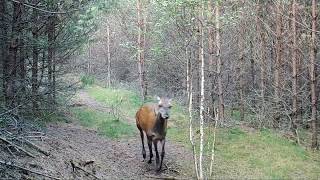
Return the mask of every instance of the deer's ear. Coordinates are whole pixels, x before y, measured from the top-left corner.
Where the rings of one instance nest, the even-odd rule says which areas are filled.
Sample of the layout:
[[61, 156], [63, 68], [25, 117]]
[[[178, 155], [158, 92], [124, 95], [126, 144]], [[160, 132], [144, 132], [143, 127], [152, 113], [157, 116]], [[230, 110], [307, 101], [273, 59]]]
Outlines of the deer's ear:
[[172, 98], [169, 98], [168, 101], [169, 104], [173, 103], [172, 102]]
[[158, 96], [156, 96], [157, 100], [160, 101], [162, 99]]

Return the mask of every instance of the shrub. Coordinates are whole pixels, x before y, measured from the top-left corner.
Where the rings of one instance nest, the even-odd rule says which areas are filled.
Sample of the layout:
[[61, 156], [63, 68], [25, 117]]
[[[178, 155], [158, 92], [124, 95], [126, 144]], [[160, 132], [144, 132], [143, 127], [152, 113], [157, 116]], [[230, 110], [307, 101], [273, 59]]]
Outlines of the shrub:
[[94, 84], [95, 82], [95, 77], [91, 75], [85, 75], [81, 77], [81, 81], [83, 86], [90, 86]]

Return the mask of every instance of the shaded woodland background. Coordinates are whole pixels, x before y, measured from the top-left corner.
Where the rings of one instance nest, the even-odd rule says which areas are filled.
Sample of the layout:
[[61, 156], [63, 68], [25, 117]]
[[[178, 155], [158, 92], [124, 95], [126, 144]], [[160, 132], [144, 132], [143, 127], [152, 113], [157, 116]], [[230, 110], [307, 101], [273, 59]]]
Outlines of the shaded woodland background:
[[[212, 103], [216, 102], [226, 109], [225, 114], [239, 113], [241, 120], [245, 119], [257, 127], [272, 127], [282, 129], [288, 129], [300, 127], [308, 128], [317, 121], [319, 111], [312, 108], [318, 104], [319, 86], [318, 78], [319, 74], [319, 56], [317, 52], [319, 31], [311, 24], [320, 22], [312, 12], [313, 7], [316, 14], [319, 9], [317, 3], [312, 7], [312, 1], [235, 1], [207, 2], [204, 8], [204, 19], [200, 19], [199, 14], [201, 7], [198, 1], [157, 1], [141, 2], [138, 10], [135, 1], [112, 2], [86, 1], [11, 1], [1, 1], [1, 47], [2, 91], [3, 107], [8, 110], [15, 109], [17, 113], [24, 112], [37, 113], [42, 110], [53, 109], [60, 99], [72, 86], [67, 85], [63, 79], [64, 75], [71, 72], [84, 74], [88, 76], [95, 76], [108, 84], [116, 85], [123, 84], [137, 89], [143, 80], [144, 88], [143, 96], [156, 94], [169, 95], [184, 102], [187, 91], [186, 73], [189, 62], [196, 104], [200, 103], [200, 64], [201, 48], [203, 48], [205, 62], [205, 105], [208, 116], [213, 116]], [[94, 31], [98, 25], [103, 27], [91, 37], [90, 32]], [[215, 9], [220, 6], [221, 15], [216, 18]], [[223, 96], [223, 105], [218, 99], [219, 95]], [[218, 20], [221, 24], [218, 30], [216, 26]], [[85, 52], [81, 57], [73, 56]], [[217, 71], [219, 57], [221, 62]], [[136, 12], [140, 12], [139, 21]], [[137, 45], [137, 35], [140, 39]]]
[[320, 72], [319, 37], [319, 2], [315, 0], [266, 0], [240, 1], [224, 0], [209, 1], [187, 0], [136, 0], [103, 1], [75, 0], [0, 0], [1, 83], [1, 118], [0, 123], [2, 127], [13, 122], [19, 123], [27, 119], [43, 119], [46, 113], [58, 113], [66, 107], [69, 98], [78, 87], [78, 81], [90, 83], [95, 80], [107, 87], [122, 87], [135, 91], [139, 91], [144, 102], [156, 95], [172, 96], [179, 103], [187, 106], [192, 98], [194, 125], [202, 122], [201, 126], [208, 126], [219, 116], [218, 127], [230, 127], [242, 122], [254, 128], [270, 128], [288, 133], [295, 142], [300, 143], [299, 134], [300, 130], [308, 130], [311, 140], [308, 146], [319, 148], [319, 92], [320, 87], [319, 76]]

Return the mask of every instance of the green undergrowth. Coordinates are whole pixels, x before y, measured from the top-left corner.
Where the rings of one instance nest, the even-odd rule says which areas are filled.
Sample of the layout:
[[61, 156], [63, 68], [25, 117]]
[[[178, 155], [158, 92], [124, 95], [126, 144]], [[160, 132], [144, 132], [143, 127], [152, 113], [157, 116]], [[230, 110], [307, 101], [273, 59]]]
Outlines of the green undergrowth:
[[[142, 104], [141, 98], [140, 97], [138, 93], [123, 89], [104, 88], [100, 86], [95, 85], [93, 86], [87, 87], [86, 90], [90, 96], [96, 100], [97, 101], [106, 105], [104, 106], [117, 108], [122, 114], [129, 117], [134, 118], [136, 112]], [[173, 107], [172, 109], [170, 121], [172, 121], [175, 125], [176, 126], [181, 125], [185, 125], [185, 121], [187, 120], [186, 112], [182, 109], [184, 108], [174, 101], [173, 102]], [[155, 98], [150, 98], [150, 97], [147, 99], [147, 103], [153, 102], [157, 102]]]
[[31, 124], [36, 127], [41, 128], [46, 128], [46, 127], [48, 123], [57, 122], [67, 122], [69, 121], [69, 117], [67, 116], [67, 112], [69, 112], [64, 110], [60, 110], [56, 109], [58, 110], [48, 111], [40, 111], [36, 114], [30, 113], [22, 113], [20, 114], [22, 119], [24, 119], [24, 123], [28, 123]]
[[119, 120], [115, 117], [109, 113], [101, 112], [92, 109], [86, 108], [74, 108], [72, 111], [75, 116], [80, 122], [82, 126], [93, 128], [97, 130], [99, 134], [112, 138], [119, 138], [129, 136], [133, 134], [134, 130], [135, 130], [133, 126], [121, 120]]
[[82, 77], [81, 75], [80, 81], [81, 79], [82, 86], [90, 86], [94, 84], [95, 83], [95, 79], [94, 76], [88, 75], [83, 75]]
[[247, 177], [254, 178], [256, 177], [270, 179], [293, 179], [297, 178], [302, 179], [318, 179], [320, 170], [320, 156], [319, 152], [314, 152], [307, 150], [301, 146], [297, 145], [276, 133], [271, 130], [264, 129], [251, 132], [247, 132], [239, 128], [235, 128], [233, 129], [219, 129], [217, 140], [217, 149], [216, 147], [217, 155], [221, 168], [229, 169], [233, 169], [233, 171], [222, 171], [223, 175], [221, 176], [233, 176], [235, 172], [240, 177]]
[[141, 101], [139, 95], [133, 92], [123, 89], [104, 88], [96, 85], [88, 87], [87, 86], [86, 90], [90, 96], [99, 102], [102, 103], [108, 107], [112, 107], [118, 109], [123, 115], [131, 117], [134, 117], [136, 110], [140, 107], [141, 103]]
[[[320, 179], [320, 152], [307, 149], [290, 141], [279, 134], [278, 133], [268, 129], [249, 131], [239, 128], [233, 128], [229, 129], [219, 128], [216, 132], [216, 139], [215, 154], [216, 160], [214, 166], [215, 172], [214, 174], [215, 178], [239, 179], [244, 179], [248, 178], [253, 179]], [[182, 129], [174, 128], [169, 131], [170, 138], [177, 142], [185, 144], [185, 146], [191, 149], [191, 146], [189, 142], [189, 133], [188, 129]], [[204, 150], [205, 156], [210, 157], [211, 149], [211, 145], [206, 137], [205, 141]], [[196, 151], [199, 152], [199, 130], [195, 130]], [[207, 127], [205, 130], [205, 137], [209, 136]]]

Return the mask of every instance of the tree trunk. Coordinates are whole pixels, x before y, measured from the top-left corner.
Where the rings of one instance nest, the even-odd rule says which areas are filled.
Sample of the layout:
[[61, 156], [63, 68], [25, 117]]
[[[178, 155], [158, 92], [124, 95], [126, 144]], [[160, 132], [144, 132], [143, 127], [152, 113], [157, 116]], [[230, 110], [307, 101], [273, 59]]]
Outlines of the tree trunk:
[[[243, 37], [245, 36], [244, 30], [245, 26], [243, 23], [243, 27], [241, 27], [239, 28], [240, 32], [238, 33], [240, 33], [238, 37], [238, 48], [240, 52], [239, 53], [239, 61], [240, 65], [239, 66], [239, 88], [240, 104], [239, 102], [240, 110], [240, 120], [243, 121], [244, 119], [244, 78], [243, 80], [244, 72], [244, 57], [245, 45]], [[243, 8], [244, 3], [245, 2], [241, 1], [242, 6]], [[242, 12], [240, 16], [243, 17], [243, 11], [240, 12]], [[240, 23], [241, 25], [241, 21], [240, 19]], [[243, 20], [242, 22], [244, 22]]]
[[[38, 60], [39, 56], [38, 41], [38, 35], [39, 37], [38, 30], [38, 13], [36, 9], [33, 9], [32, 16], [32, 30], [33, 40], [34, 42], [32, 46], [32, 73], [31, 77], [32, 89], [32, 102], [33, 112], [35, 113], [38, 108], [37, 102], [38, 96]], [[36, 2], [37, 1], [33, 1], [34, 5]]]
[[297, 129], [297, 50], [298, 52], [297, 45], [297, 37], [296, 32], [297, 34], [296, 27], [296, 0], [293, 0], [292, 5], [292, 20], [291, 24], [292, 28], [292, 94], [293, 92], [292, 101], [292, 110], [293, 108], [292, 116], [293, 114], [292, 121], [292, 131], [295, 135], [297, 144], [298, 143], [300, 143], [299, 140]]
[[88, 57], [89, 57], [87, 61], [87, 74], [88, 76], [91, 75], [91, 61], [93, 61], [92, 57], [91, 42], [89, 41], [87, 45], [88, 45]]
[[143, 16], [143, 45], [142, 49], [143, 49], [142, 53], [143, 61], [144, 62], [143, 65], [143, 72], [144, 88], [144, 96], [146, 97], [148, 93], [148, 87], [147, 89], [148, 85], [148, 82], [146, 77], [145, 62], [146, 47], [146, 43], [147, 27], [147, 11], [145, 6]]
[[[256, 89], [255, 84], [255, 61], [253, 53], [253, 43], [254, 42], [250, 41], [250, 52], [249, 50], [250, 58], [250, 65], [251, 77], [252, 87], [251, 85], [252, 90], [255, 90]], [[252, 107], [254, 107], [255, 109], [256, 105], [256, 96], [253, 96], [252, 99]]]
[[281, 111], [280, 108], [281, 94], [280, 96], [281, 88], [283, 86], [280, 85], [282, 81], [281, 77], [282, 57], [282, 16], [281, 5], [282, 5], [281, 1], [277, 1], [276, 4], [276, 43], [275, 41], [276, 47], [276, 57], [275, 62], [274, 75], [275, 87], [274, 89], [275, 99], [274, 101], [276, 110], [274, 116], [273, 126], [275, 127], [279, 127], [280, 123], [280, 117], [279, 115]]
[[[214, 102], [214, 63], [213, 65], [214, 57], [214, 38], [213, 25], [210, 24], [208, 28], [208, 49], [209, 53], [208, 57], [209, 61], [209, 75], [208, 79], [209, 87], [211, 88], [209, 94], [209, 112], [211, 116], [211, 117], [215, 117]], [[211, 1], [208, 1], [208, 9], [209, 13], [208, 18], [210, 23], [213, 23], [213, 19], [212, 18], [214, 12], [213, 11]]]
[[17, 89], [16, 84], [17, 76], [16, 78], [17, 72], [17, 54], [20, 42], [19, 43], [19, 39], [21, 28], [20, 29], [21, 23], [21, 6], [23, 6], [19, 3], [13, 2], [13, 9], [12, 28], [12, 32], [10, 40], [9, 50], [8, 57], [8, 77], [5, 78], [6, 82], [5, 88], [5, 97], [6, 105], [12, 108], [15, 104], [15, 100], [16, 90]]
[[274, 89], [275, 95], [275, 100], [277, 105], [279, 104], [280, 98], [280, 81], [281, 83], [280, 74], [281, 74], [280, 72], [282, 60], [282, 45], [281, 41], [282, 37], [281, 38], [282, 34], [281, 15], [281, 3], [279, 0], [276, 5], [276, 57], [274, 73], [275, 83], [275, 91]]
[[[55, 43], [56, 29], [56, 19], [55, 14], [51, 14], [48, 18], [47, 37], [48, 35], [48, 71], [49, 91], [49, 101], [53, 103], [55, 102], [56, 96], [56, 54], [56, 47]], [[47, 7], [51, 7], [52, 9], [56, 9], [55, 6], [57, 5], [53, 4], [52, 4]]]
[[[192, 78], [191, 74], [192, 70], [191, 61], [191, 57], [189, 57], [187, 56], [187, 86], [188, 100], [188, 104], [189, 122], [189, 139], [192, 147], [193, 153], [194, 166], [197, 179], [199, 179], [198, 165], [197, 160], [196, 152], [196, 148], [194, 140], [193, 125], [193, 94]], [[186, 54], [188, 55], [188, 48], [186, 45]], [[189, 55], [191, 56], [191, 54]]]
[[50, 15], [48, 18], [47, 34], [48, 38], [48, 54], [47, 58], [48, 64], [48, 79], [49, 97], [49, 102], [52, 103], [53, 101], [53, 81], [53, 72], [52, 65], [53, 67], [54, 49], [54, 28], [53, 15]]
[[26, 88], [26, 60], [28, 55], [25, 44], [24, 36], [26, 36], [25, 32], [25, 28], [28, 22], [25, 16], [25, 9], [23, 5], [20, 6], [21, 16], [21, 22], [19, 33], [20, 34], [19, 41], [20, 41], [19, 46], [19, 88], [18, 100], [19, 100], [18, 104], [19, 104], [22, 102], [20, 101], [24, 101], [23, 98], [25, 94]]
[[317, 48], [316, 41], [316, 33], [317, 13], [317, 7], [316, 0], [312, 0], [312, 28], [311, 39], [310, 58], [310, 75], [311, 103], [311, 122], [312, 136], [312, 140], [311, 147], [318, 150], [319, 146], [317, 136], [318, 135], [317, 128], [318, 124], [317, 119], [317, 109], [316, 104], [317, 106], [316, 81], [316, 76], [317, 78], [316, 69], [316, 61], [315, 63], [316, 57]]
[[144, 59], [144, 55], [145, 37], [142, 33], [146, 32], [145, 31], [144, 18], [142, 12], [142, 0], [137, 0], [137, 7], [138, 25], [138, 64], [139, 76], [141, 91], [142, 100], [145, 101], [146, 97], [146, 91], [145, 74]]
[[0, 36], [1, 50], [1, 55], [0, 59], [2, 64], [2, 89], [5, 100], [6, 98], [7, 100], [6, 93], [8, 77], [8, 54], [8, 45], [7, 40], [8, 28], [4, 14], [6, 14], [7, 8], [7, 6], [6, 1], [2, 0], [1, 2], [0, 0], [0, 12], [2, 12], [2, 14], [0, 17], [0, 23], [1, 29], [0, 27], [1, 32]]
[[257, 16], [256, 20], [257, 28], [257, 33], [258, 35], [257, 40], [259, 44], [257, 52], [258, 54], [259, 52], [261, 53], [260, 55], [259, 53], [261, 62], [260, 63], [260, 92], [261, 100], [260, 115], [259, 119], [261, 123], [263, 118], [264, 120], [265, 110], [265, 73], [266, 69], [265, 65], [266, 59], [266, 41], [265, 32], [263, 28], [262, 29], [262, 25], [261, 21], [263, 20], [263, 16], [262, 9], [261, 1], [259, 0], [257, 7]]
[[109, 88], [111, 85], [111, 61], [110, 46], [110, 27], [108, 23], [107, 25], [107, 74], [108, 72], [107, 77], [107, 84]]
[[200, 143], [199, 162], [199, 177], [200, 179], [204, 179], [203, 170], [203, 158], [204, 138], [204, 103], [205, 99], [204, 88], [205, 90], [204, 84], [205, 80], [204, 73], [204, 34], [203, 26], [204, 22], [204, 4], [202, 1], [202, 5], [200, 15], [199, 29], [200, 33], [200, 39], [199, 37], [200, 44], [199, 49], [200, 47], [200, 56], [199, 56], [201, 64], [200, 69], [200, 83], [201, 81], [200, 90]]
[[222, 73], [222, 64], [220, 50], [221, 50], [220, 39], [220, 19], [219, 21], [220, 15], [220, 6], [219, 1], [216, 1], [216, 17], [215, 15], [216, 21], [216, 49], [217, 67], [218, 85], [219, 106], [219, 114], [221, 124], [223, 121], [224, 123], [224, 101], [223, 92]]

